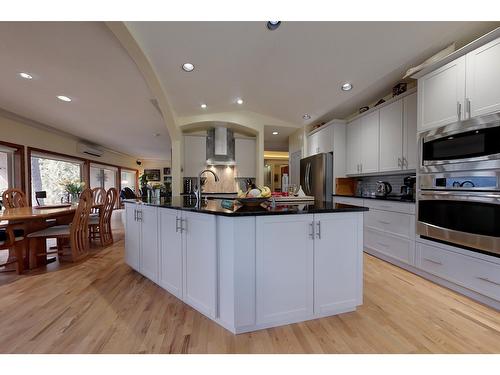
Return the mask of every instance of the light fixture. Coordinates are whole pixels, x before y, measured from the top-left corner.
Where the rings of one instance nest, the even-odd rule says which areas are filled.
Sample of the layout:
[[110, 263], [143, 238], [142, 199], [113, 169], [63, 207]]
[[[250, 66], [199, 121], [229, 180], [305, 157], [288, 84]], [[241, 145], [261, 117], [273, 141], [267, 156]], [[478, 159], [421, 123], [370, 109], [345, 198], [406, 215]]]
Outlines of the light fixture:
[[277, 135], [280, 134], [276, 131], [273, 131], [272, 133], [273, 135]]
[[182, 65], [182, 69], [187, 72], [189, 72], [193, 71], [195, 67], [194, 66], [192, 63], [185, 63]]
[[33, 79], [33, 76], [31, 74], [24, 72], [20, 72], [19, 75], [21, 78], [29, 80]]
[[159, 137], [160, 135], [160, 133], [153, 133], [154, 138], [155, 137]]
[[243, 104], [243, 100], [240, 98], [239, 97], [236, 101], [236, 103], [240, 105]]
[[352, 88], [353, 87], [351, 83], [347, 82], [343, 84], [342, 83], [341, 90], [344, 91], [350, 91]]
[[58, 95], [57, 98], [58, 99], [61, 101], [66, 102], [70, 102], [73, 100], [70, 97], [62, 95]]
[[305, 114], [302, 116], [304, 120], [308, 120], [312, 118], [311, 117], [310, 115], [306, 113], [307, 114]]
[[202, 109], [206, 109], [207, 108], [207, 104], [203, 103], [202, 102], [201, 107]]
[[280, 27], [281, 21], [268, 21], [266, 24], [267, 28], [272, 31], [275, 30]]

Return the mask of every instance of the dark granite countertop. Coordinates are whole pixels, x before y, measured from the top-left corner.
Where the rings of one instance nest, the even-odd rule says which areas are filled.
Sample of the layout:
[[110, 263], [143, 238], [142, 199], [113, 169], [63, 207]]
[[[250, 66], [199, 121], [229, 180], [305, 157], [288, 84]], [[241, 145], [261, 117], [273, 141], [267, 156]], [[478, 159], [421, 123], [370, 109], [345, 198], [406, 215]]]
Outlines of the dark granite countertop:
[[333, 196], [346, 197], [350, 198], [371, 199], [390, 201], [400, 202], [407, 203], [415, 203], [415, 199], [406, 198], [399, 195], [389, 195], [385, 197], [375, 196], [374, 195], [368, 196], [347, 195], [339, 194], [333, 194]]
[[[226, 208], [222, 206], [223, 199], [214, 199], [206, 200], [201, 208], [196, 208], [196, 200], [190, 196], [177, 196], [170, 199], [165, 199], [146, 201], [148, 200], [124, 200], [124, 203], [137, 203], [171, 209], [175, 209], [193, 212], [233, 217], [250, 216], [275, 215], [332, 213], [343, 212], [359, 212], [368, 211], [368, 208], [357, 206], [327, 202], [307, 202], [300, 204], [296, 203], [292, 204], [281, 204], [277, 203], [273, 208], [270, 203], [264, 203], [257, 207], [247, 207], [239, 205], [235, 200], [232, 208]], [[231, 200], [226, 200], [226, 202], [231, 202]]]

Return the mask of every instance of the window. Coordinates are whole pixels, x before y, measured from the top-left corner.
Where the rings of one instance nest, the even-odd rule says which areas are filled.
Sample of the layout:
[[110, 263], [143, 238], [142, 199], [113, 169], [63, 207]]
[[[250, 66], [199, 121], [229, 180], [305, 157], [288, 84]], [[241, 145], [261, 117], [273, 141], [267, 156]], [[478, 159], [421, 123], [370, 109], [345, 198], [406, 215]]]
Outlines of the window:
[[50, 154], [36, 153], [31, 153], [31, 192], [33, 205], [36, 205], [35, 192], [42, 191], [46, 191], [47, 197], [44, 204], [55, 204], [59, 203], [67, 198], [67, 194], [65, 190], [65, 183], [72, 182], [82, 181], [82, 169], [84, 162], [80, 160], [55, 156]]
[[136, 172], [131, 170], [122, 169], [121, 172], [121, 187], [122, 189], [126, 187], [130, 188], [131, 190], [135, 191], [136, 187]]
[[14, 154], [15, 150], [4, 146], [0, 146], [0, 195], [6, 190], [14, 186], [13, 180], [14, 181], [13, 175], [14, 173]]
[[112, 187], [117, 188], [117, 177], [118, 169], [114, 167], [107, 166], [95, 164], [91, 164], [90, 169], [90, 188], [94, 188], [99, 187], [103, 188], [107, 190]]

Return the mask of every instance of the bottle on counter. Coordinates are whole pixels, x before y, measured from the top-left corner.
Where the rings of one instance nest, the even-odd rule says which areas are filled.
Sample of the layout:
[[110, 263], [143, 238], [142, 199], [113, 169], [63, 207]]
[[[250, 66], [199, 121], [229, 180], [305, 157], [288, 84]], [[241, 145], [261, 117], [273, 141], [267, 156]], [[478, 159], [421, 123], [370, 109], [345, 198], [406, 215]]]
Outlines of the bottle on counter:
[[284, 173], [282, 177], [281, 191], [287, 193], [288, 191], [288, 183], [289, 185], [288, 174], [286, 173]]

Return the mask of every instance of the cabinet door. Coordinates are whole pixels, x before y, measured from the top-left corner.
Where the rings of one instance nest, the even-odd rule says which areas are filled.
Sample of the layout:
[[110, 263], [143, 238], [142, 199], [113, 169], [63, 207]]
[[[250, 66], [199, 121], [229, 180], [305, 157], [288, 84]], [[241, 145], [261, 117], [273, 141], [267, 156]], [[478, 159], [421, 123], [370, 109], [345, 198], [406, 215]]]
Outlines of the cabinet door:
[[140, 209], [141, 239], [141, 273], [149, 279], [158, 284], [159, 263], [158, 230], [158, 208], [156, 207], [143, 205]]
[[362, 119], [358, 118], [347, 125], [346, 130], [346, 141], [347, 145], [346, 160], [346, 174], [356, 175], [360, 173], [359, 169], [361, 161], [361, 146], [360, 148], [361, 141], [361, 120]]
[[321, 153], [325, 153], [332, 152], [333, 150], [333, 126], [327, 126], [322, 129], [316, 133], [318, 141], [318, 152]]
[[195, 213], [183, 212], [184, 220], [183, 226], [184, 240], [184, 283], [183, 287], [184, 301], [189, 304], [202, 313], [214, 319], [216, 315], [217, 279], [216, 224], [216, 218], [214, 215]]
[[160, 265], [159, 284], [168, 291], [179, 298], [182, 298], [182, 235], [180, 229], [181, 212], [176, 210], [166, 209], [159, 209], [159, 219], [160, 257], [159, 261]]
[[466, 98], [471, 102], [467, 103], [466, 113], [473, 117], [500, 111], [500, 38], [499, 38], [471, 52], [466, 55]]
[[356, 214], [317, 214], [314, 218], [320, 232], [320, 238], [316, 237], [314, 244], [314, 313], [320, 315], [331, 313], [357, 305], [361, 284], [361, 269], [362, 245], [358, 240], [359, 227], [360, 223]]
[[362, 155], [361, 164], [361, 173], [369, 173], [378, 172], [379, 168], [379, 111], [377, 110], [361, 118], [361, 157]]
[[257, 324], [293, 321], [310, 317], [313, 311], [313, 246], [314, 240], [310, 237], [313, 215], [292, 215], [288, 216], [269, 216], [256, 218], [256, 300]]
[[380, 109], [380, 171], [396, 171], [402, 169], [403, 143], [403, 100], [398, 100]]
[[320, 133], [315, 133], [313, 134], [308, 136], [307, 146], [308, 152], [308, 156], [311, 156], [316, 154], [319, 153], [319, 141], [318, 134]]
[[125, 260], [128, 265], [137, 271], [140, 271], [140, 240], [140, 222], [136, 220], [136, 214], [137, 206], [136, 204], [126, 203], [125, 206]]
[[206, 166], [206, 137], [200, 136], [184, 136], [184, 158], [183, 177], [194, 177], [198, 176], [198, 173], [203, 170]]
[[404, 169], [416, 169], [417, 165], [417, 115], [417, 93], [415, 93], [405, 97], [403, 100], [403, 147]]
[[464, 119], [465, 77], [465, 55], [424, 76], [418, 80], [418, 117], [417, 122], [419, 131], [426, 130], [458, 121]]
[[235, 141], [235, 157], [237, 173], [238, 177], [256, 177], [256, 141], [253, 139], [241, 139], [237, 138]]

